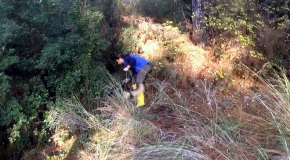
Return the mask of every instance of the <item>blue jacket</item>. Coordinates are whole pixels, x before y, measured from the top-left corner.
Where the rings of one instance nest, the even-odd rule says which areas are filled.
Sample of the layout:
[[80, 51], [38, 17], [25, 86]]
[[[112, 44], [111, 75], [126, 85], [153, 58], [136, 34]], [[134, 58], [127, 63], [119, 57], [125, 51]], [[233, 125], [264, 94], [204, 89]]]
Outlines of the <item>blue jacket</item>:
[[138, 73], [142, 67], [150, 63], [149, 62], [149, 61], [142, 57], [132, 54], [128, 54], [123, 57], [124, 61], [124, 65], [126, 68], [129, 64], [130, 65], [133, 71], [133, 72]]

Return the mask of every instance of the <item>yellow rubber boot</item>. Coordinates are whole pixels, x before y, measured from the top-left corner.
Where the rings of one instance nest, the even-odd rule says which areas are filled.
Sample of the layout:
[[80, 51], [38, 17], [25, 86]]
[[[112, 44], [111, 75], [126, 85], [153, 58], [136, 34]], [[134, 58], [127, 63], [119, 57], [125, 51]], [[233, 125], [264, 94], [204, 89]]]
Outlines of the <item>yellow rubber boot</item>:
[[[145, 105], [145, 99], [144, 92], [139, 93], [136, 97], [137, 97], [137, 103], [136, 107], [140, 107]], [[137, 85], [135, 84], [133, 84], [132, 87], [133, 90], [136, 90], [137, 89]]]
[[137, 103], [136, 107], [141, 107], [145, 105], [145, 101], [144, 92], [143, 92], [137, 95]]

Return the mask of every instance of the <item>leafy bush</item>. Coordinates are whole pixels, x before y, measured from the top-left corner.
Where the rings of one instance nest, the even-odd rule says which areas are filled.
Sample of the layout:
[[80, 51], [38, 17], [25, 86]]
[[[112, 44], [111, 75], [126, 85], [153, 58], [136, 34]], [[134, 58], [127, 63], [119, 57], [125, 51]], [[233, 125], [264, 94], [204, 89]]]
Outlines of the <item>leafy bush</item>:
[[284, 65], [287, 63], [281, 63], [276, 59], [282, 59], [289, 56], [284, 54], [289, 50], [289, 28], [289, 17], [288, 19], [289, 10], [285, 8], [286, 5], [277, 1], [272, 1], [268, 4], [263, 2], [235, 0], [236, 1], [219, 1], [215, 3], [210, 3], [204, 4], [204, 15], [203, 17], [205, 25], [202, 32], [208, 36], [206, 40], [210, 40], [209, 44], [217, 50], [217, 55], [221, 56], [224, 52], [226, 48], [235, 47], [239, 47], [246, 51], [248, 55], [257, 59], [267, 59], [278, 62], [278, 65]]
[[0, 108], [0, 126], [4, 128], [0, 130], [1, 143], [6, 138], [11, 144], [9, 149], [17, 156], [23, 148], [43, 143], [37, 140], [45, 141], [48, 134], [46, 124], [41, 124], [45, 117], [45, 113], [49, 108], [46, 106], [57, 98], [55, 97], [70, 97], [73, 93], [83, 99], [83, 103], [97, 96], [101, 96], [105, 78], [107, 74], [104, 67], [105, 60], [103, 55], [109, 44], [107, 40], [103, 37], [104, 33], [100, 29], [100, 22], [103, 18], [101, 11], [89, 4], [83, 3], [83, 1], [57, 1], [53, 0], [41, 1], [27, 0], [29, 1], [11, 1], [5, 0], [0, 3], [1, 16], [0, 33], [1, 33], [0, 44], [1, 48], [0, 55], [0, 84], [2, 93], [0, 96], [1, 103]]
[[163, 1], [161, 0], [141, 0], [139, 1], [138, 2], [137, 7], [140, 14], [146, 16], [151, 17], [158, 21], [168, 19], [172, 19], [175, 13], [177, 12], [178, 8], [178, 4], [176, 1], [172, 0]]

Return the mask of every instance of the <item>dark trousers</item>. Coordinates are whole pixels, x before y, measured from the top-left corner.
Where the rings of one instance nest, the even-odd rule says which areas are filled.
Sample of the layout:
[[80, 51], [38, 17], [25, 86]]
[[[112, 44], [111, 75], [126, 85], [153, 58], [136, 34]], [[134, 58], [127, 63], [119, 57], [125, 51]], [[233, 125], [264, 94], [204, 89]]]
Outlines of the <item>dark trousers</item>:
[[133, 75], [133, 82], [137, 83], [138, 84], [143, 83], [146, 77], [147, 73], [151, 70], [151, 66], [148, 64], [144, 66], [139, 70], [139, 72]]

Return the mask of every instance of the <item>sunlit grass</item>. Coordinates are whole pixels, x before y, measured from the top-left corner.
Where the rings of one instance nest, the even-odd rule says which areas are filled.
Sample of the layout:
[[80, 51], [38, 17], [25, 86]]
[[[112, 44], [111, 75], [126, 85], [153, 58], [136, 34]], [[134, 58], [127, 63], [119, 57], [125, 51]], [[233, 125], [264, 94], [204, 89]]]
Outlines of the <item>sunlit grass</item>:
[[[273, 70], [270, 71], [275, 74], [274, 78], [265, 79], [260, 77], [262, 81], [266, 84], [267, 88], [267, 93], [256, 97], [256, 98], [268, 111], [268, 121], [271, 126], [276, 129], [275, 137], [280, 143], [280, 148], [265, 151], [270, 152], [268, 153], [276, 154], [276, 158], [286, 159], [290, 159], [289, 143], [290, 129], [290, 119], [289, 121], [290, 113], [290, 82], [287, 76], [286, 77], [286, 72], [282, 71], [281, 73], [278, 73]], [[282, 148], [285, 150], [283, 152], [279, 150]]]
[[[52, 129], [58, 129], [65, 128], [75, 134], [79, 135], [78, 139], [76, 143], [81, 146], [77, 155], [78, 158], [86, 157], [90, 159], [203, 159], [256, 159], [283, 158], [287, 157], [289, 152], [288, 148], [289, 130], [289, 97], [287, 96], [290, 92], [289, 81], [283, 77], [274, 82], [267, 83], [270, 93], [262, 92], [257, 93], [255, 99], [265, 106], [267, 112], [261, 117], [242, 113], [252, 118], [247, 120], [234, 117], [222, 111], [217, 94], [219, 92], [216, 88], [212, 87], [210, 83], [202, 82], [198, 89], [189, 97], [175, 86], [171, 85], [165, 81], [152, 80], [150, 94], [150, 100], [147, 104], [146, 108], [135, 108], [134, 101], [124, 99], [122, 93], [122, 89], [119, 84], [119, 80], [111, 77], [109, 85], [116, 88], [114, 95], [107, 98], [106, 105], [102, 108], [97, 108], [102, 114], [93, 114], [85, 110], [81, 103], [76, 100], [63, 100], [50, 111], [48, 122]], [[167, 118], [172, 118], [174, 122], [179, 124], [177, 133], [156, 126], [154, 122], [148, 119], [150, 110], [158, 109], [161, 106], [171, 108], [172, 113], [167, 113], [163, 115], [159, 115], [158, 120], [160, 122]], [[197, 101], [197, 107], [202, 107], [208, 112], [200, 112], [194, 107], [186, 106], [194, 97]], [[268, 144], [277, 143], [280, 141], [280, 147], [284, 148], [284, 152], [278, 149], [271, 148]], [[104, 114], [108, 116], [101, 116]]]

